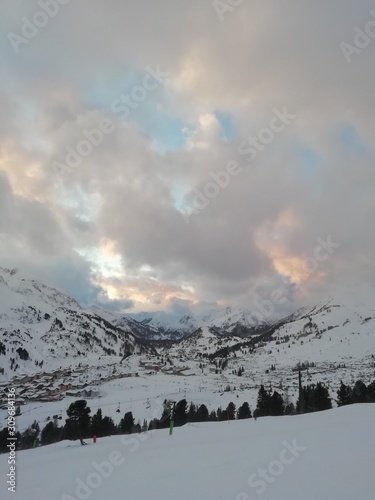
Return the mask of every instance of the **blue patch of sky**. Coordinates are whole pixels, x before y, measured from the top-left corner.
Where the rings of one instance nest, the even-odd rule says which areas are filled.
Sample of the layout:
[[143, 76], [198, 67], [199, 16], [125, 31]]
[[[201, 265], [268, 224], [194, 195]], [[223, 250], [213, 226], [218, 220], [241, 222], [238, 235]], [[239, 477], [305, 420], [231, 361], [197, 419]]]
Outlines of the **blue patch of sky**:
[[131, 90], [137, 85], [141, 85], [145, 73], [140, 71], [135, 68], [127, 68], [126, 75], [122, 74], [113, 78], [111, 82], [105, 80], [97, 77], [86, 89], [85, 96], [86, 103], [93, 108], [110, 111], [113, 101], [121, 96], [121, 94], [130, 94]]
[[156, 150], [162, 154], [171, 151], [184, 149], [186, 143], [187, 137], [184, 131], [186, 125], [181, 118], [170, 116], [166, 113], [160, 110], [149, 108], [142, 118], [138, 125], [140, 129], [153, 143]]
[[310, 175], [314, 174], [321, 159], [320, 155], [317, 151], [310, 147], [305, 143], [297, 139], [294, 139], [291, 144], [292, 151], [293, 151], [298, 165], [303, 174]]
[[[142, 133], [148, 137], [157, 151], [164, 153], [175, 150], [183, 149], [186, 145], [188, 124], [184, 122], [182, 118], [171, 113], [163, 110], [163, 104], [166, 104], [168, 108], [173, 97], [168, 89], [162, 85], [160, 85], [153, 90], [148, 91], [146, 98], [142, 101], [137, 103], [135, 109], [129, 109], [127, 116], [123, 118], [124, 111], [117, 114], [112, 112], [114, 117], [118, 119], [124, 123], [128, 122], [134, 123], [138, 126]], [[86, 93], [86, 101], [89, 106], [93, 108], [105, 110], [111, 113], [111, 107], [114, 101], [120, 98], [122, 94], [126, 95], [130, 95], [135, 86], [142, 85], [143, 78], [146, 73], [135, 69], [127, 71], [126, 77], [114, 79], [111, 84], [100, 82], [98, 81], [89, 88]]]
[[238, 140], [238, 134], [233, 117], [230, 113], [222, 111], [215, 111], [215, 115], [220, 124], [221, 129], [220, 134], [221, 139], [227, 141], [234, 141]]
[[185, 184], [181, 183], [174, 183], [171, 189], [171, 193], [173, 198], [173, 204], [176, 209], [182, 213], [186, 212], [188, 208], [188, 206], [186, 198], [187, 195], [190, 190]]
[[361, 139], [355, 127], [351, 125], [344, 125], [339, 132], [339, 136], [340, 140], [346, 149], [352, 153], [361, 154], [368, 152], [368, 147]]
[[307, 147], [302, 147], [299, 152], [299, 156], [301, 160], [301, 167], [303, 172], [310, 175], [314, 173], [320, 160], [320, 158], [318, 154], [313, 150]]

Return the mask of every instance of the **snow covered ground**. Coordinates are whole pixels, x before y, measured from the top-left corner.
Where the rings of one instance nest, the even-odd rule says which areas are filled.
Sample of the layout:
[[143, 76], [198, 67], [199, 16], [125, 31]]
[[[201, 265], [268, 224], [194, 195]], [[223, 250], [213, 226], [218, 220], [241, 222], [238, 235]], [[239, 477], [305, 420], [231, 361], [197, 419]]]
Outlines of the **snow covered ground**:
[[172, 437], [166, 429], [138, 435], [108, 437], [83, 447], [75, 442], [66, 442], [17, 453], [16, 494], [7, 492], [6, 475], [9, 468], [6, 455], [0, 455], [1, 485], [0, 497], [21, 500], [69, 500], [76, 499], [147, 500], [193, 500], [373, 500], [375, 489], [375, 437], [373, 425], [375, 420], [375, 404], [361, 404], [308, 415], [288, 417], [266, 417], [254, 420], [211, 423], [189, 424], [181, 428], [176, 428]]
[[[196, 372], [195, 376], [177, 376], [160, 373], [119, 379], [97, 385], [88, 386], [99, 396], [90, 397], [67, 396], [60, 401], [50, 402], [29, 401], [21, 407], [21, 415], [16, 418], [17, 430], [22, 432], [36, 420], [42, 430], [54, 414], [61, 416], [60, 426], [64, 424], [67, 417], [66, 411], [71, 403], [79, 399], [86, 399], [93, 416], [100, 407], [104, 416], [112, 417], [117, 425], [126, 412], [131, 411], [136, 421], [145, 419], [149, 422], [153, 418], [160, 418], [162, 413], [162, 403], [164, 399], [179, 400], [185, 398], [188, 403], [192, 402], [197, 405], [205, 404], [210, 412], [221, 406], [224, 410], [231, 401], [237, 408], [246, 401], [254, 411], [261, 382], [268, 388], [270, 385], [282, 395], [285, 401], [296, 403], [298, 396], [298, 373], [291, 371], [290, 367], [277, 366], [277, 369], [266, 374], [264, 370], [264, 358], [259, 354], [254, 354], [251, 368], [240, 358], [233, 361], [233, 369], [245, 364], [246, 370], [242, 377], [231, 374], [229, 369], [222, 374], [216, 374], [209, 371], [208, 367], [203, 368], [205, 372], [201, 374], [196, 362], [190, 362]], [[302, 372], [303, 383], [308, 384], [320, 381], [327, 385], [334, 406], [341, 380], [352, 385], [359, 377], [367, 384], [375, 379], [372, 359], [366, 363], [358, 361], [355, 367], [353, 361], [350, 368], [330, 369], [328, 364], [320, 364], [306, 372]], [[0, 430], [6, 423], [7, 409], [0, 409]], [[135, 359], [128, 363], [134, 372], [136, 368]], [[229, 385], [230, 391], [223, 390]], [[120, 412], [116, 411], [119, 406]]]

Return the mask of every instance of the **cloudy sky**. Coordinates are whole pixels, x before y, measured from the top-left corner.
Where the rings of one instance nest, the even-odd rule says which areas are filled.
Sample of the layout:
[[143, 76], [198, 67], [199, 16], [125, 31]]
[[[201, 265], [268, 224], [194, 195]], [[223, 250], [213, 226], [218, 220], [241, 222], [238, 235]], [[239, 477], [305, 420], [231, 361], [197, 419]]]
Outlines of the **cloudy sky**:
[[255, 300], [268, 300], [277, 290], [289, 299], [283, 304], [292, 309], [304, 301], [315, 301], [328, 291], [375, 279], [373, 259], [375, 252], [374, 150], [375, 6], [374, 1], [324, 0], [221, 0], [1, 0], [0, 5], [0, 265], [17, 268], [66, 289], [83, 304], [97, 304], [122, 311], [160, 310], [230, 304], [251, 308]]

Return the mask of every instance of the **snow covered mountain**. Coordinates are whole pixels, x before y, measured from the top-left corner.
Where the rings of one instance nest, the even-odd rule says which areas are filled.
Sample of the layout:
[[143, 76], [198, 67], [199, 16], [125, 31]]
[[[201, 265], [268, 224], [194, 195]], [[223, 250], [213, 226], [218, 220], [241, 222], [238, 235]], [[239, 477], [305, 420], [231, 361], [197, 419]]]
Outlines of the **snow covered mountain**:
[[[23, 275], [17, 270], [0, 269], [0, 386], [17, 377], [17, 386], [22, 397], [41, 400], [47, 396], [62, 397], [68, 387], [82, 389], [92, 384], [99, 390], [112, 380], [130, 376], [137, 377], [147, 388], [155, 374], [160, 373], [155, 388], [158, 392], [162, 384], [178, 375], [192, 391], [204, 381], [209, 393], [221, 390], [224, 382], [237, 387], [237, 373], [241, 367], [241, 391], [253, 387], [260, 381], [274, 385], [296, 380], [292, 372], [298, 365], [309, 367], [308, 380], [338, 381], [359, 378], [371, 381], [375, 372], [375, 288], [360, 286], [328, 298], [315, 305], [304, 308], [274, 324], [253, 326], [251, 314], [234, 308], [213, 310], [208, 313], [180, 317], [166, 314], [147, 318], [138, 314], [137, 319], [97, 309], [85, 310], [65, 292]], [[142, 339], [170, 339], [172, 331], [176, 332], [177, 340], [165, 342], [152, 342]], [[245, 329], [247, 334], [236, 335], [236, 329]], [[80, 379], [80, 383], [75, 383], [75, 374]], [[162, 327], [166, 333], [161, 335]]]
[[182, 315], [174, 312], [153, 312], [149, 313], [145, 312], [115, 316], [112, 316], [112, 322], [121, 327], [125, 326], [128, 320], [132, 319], [149, 328], [139, 332], [142, 337], [157, 340], [167, 340], [165, 339], [178, 340], [184, 338], [200, 328], [214, 328], [218, 334], [246, 337], [256, 334], [264, 330], [267, 325], [259, 323], [253, 313], [249, 310], [232, 307], [224, 308], [211, 308], [203, 312], [195, 313], [186, 313]]
[[0, 377], [8, 379], [20, 373], [32, 373], [43, 370], [53, 370], [65, 366], [72, 367], [84, 362], [91, 356], [97, 359], [106, 359], [108, 363], [111, 358], [125, 357], [133, 353], [152, 352], [152, 349], [131, 333], [111, 324], [103, 318], [85, 310], [65, 292], [23, 275], [19, 271], [0, 268]]
[[[213, 406], [230, 402], [236, 397], [249, 401], [254, 408], [260, 384], [279, 388], [285, 399], [296, 400], [298, 388], [297, 366], [304, 369], [303, 383], [325, 382], [334, 396], [342, 380], [353, 385], [358, 378], [369, 384], [375, 377], [375, 288], [360, 286], [323, 300], [318, 304], [304, 308], [273, 324], [251, 327], [251, 316], [234, 308], [228, 308], [186, 318], [185, 322], [169, 323], [182, 337], [175, 341], [159, 342], [162, 315], [149, 321], [139, 316], [139, 320], [96, 309], [85, 310], [66, 293], [14, 270], [0, 269], [0, 421], [2, 416], [1, 404], [5, 402], [4, 390], [11, 381], [19, 398], [27, 407], [21, 421], [27, 427], [34, 418], [63, 413], [67, 404], [78, 398], [91, 398], [90, 406], [106, 406], [114, 418], [118, 417], [117, 408], [121, 400], [123, 408], [133, 410], [138, 418], [149, 418], [149, 402], [159, 397], [177, 399], [184, 394], [187, 400], [208, 402]], [[249, 335], [242, 336], [234, 334], [239, 324], [253, 332]], [[143, 340], [153, 336], [158, 342]], [[186, 327], [181, 333], [179, 325], [184, 323]]]
[[233, 346], [244, 340], [234, 335], [222, 335], [214, 328], [206, 326], [198, 329], [172, 346], [163, 350], [177, 357], [189, 359], [199, 359], [215, 352], [220, 349]]

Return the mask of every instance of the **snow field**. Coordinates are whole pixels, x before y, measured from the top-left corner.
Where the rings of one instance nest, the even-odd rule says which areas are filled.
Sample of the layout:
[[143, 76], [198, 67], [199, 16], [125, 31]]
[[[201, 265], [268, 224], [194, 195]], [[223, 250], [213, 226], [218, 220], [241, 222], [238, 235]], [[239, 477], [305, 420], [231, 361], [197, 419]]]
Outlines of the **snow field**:
[[82, 447], [76, 442], [65, 442], [17, 453], [16, 493], [8, 493], [3, 479], [8, 468], [6, 455], [0, 455], [0, 467], [2, 474], [1, 498], [10, 498], [22, 500], [70, 500], [75, 499], [152, 500], [233, 500], [300, 500], [373, 500], [375, 488], [375, 436], [373, 430], [375, 403], [350, 406], [313, 414], [289, 417], [270, 417], [228, 422], [188, 424], [181, 428], [176, 428], [170, 437], [167, 429], [150, 432], [142, 435], [116, 436], [99, 439], [97, 443]]

